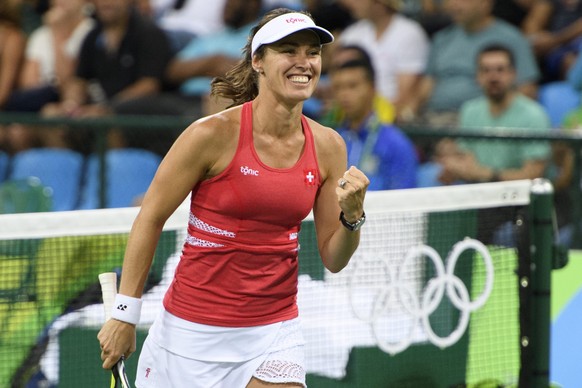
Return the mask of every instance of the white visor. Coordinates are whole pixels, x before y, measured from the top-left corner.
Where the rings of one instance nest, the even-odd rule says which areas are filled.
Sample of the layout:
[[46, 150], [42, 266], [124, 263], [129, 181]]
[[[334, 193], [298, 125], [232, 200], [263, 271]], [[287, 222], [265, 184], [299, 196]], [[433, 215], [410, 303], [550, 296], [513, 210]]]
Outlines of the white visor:
[[253, 38], [251, 46], [251, 57], [261, 45], [273, 43], [289, 35], [302, 30], [309, 29], [316, 33], [319, 37], [321, 44], [325, 44], [333, 42], [334, 38], [330, 32], [323, 28], [316, 25], [313, 20], [304, 14], [300, 13], [289, 13], [278, 16], [267, 23], [259, 29]]

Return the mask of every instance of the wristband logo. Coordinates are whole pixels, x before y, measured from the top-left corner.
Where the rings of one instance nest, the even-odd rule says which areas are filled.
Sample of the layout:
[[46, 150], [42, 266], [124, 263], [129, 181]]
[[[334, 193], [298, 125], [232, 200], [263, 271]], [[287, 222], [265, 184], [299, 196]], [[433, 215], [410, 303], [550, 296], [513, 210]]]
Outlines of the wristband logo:
[[[365, 261], [358, 264], [354, 261], [354, 268], [348, 280], [348, 292], [351, 309], [356, 318], [368, 323], [379, 348], [387, 353], [394, 355], [407, 349], [412, 342], [419, 325], [430, 342], [441, 349], [455, 344], [464, 335], [469, 323], [470, 313], [482, 307], [488, 299], [492, 291], [494, 278], [494, 269], [491, 254], [482, 242], [468, 238], [455, 244], [447, 257], [446, 267], [438, 252], [430, 246], [422, 245], [409, 249], [400, 265], [396, 268], [385, 260], [381, 260], [384, 270], [380, 275], [387, 278], [381, 281], [381, 286], [372, 289], [373, 297], [367, 313], [362, 312], [362, 298], [356, 299], [358, 292], [369, 292], [372, 286], [358, 282], [358, 273]], [[484, 286], [479, 296], [471, 301], [470, 292], [464, 282], [455, 275], [455, 267], [460, 256], [467, 250], [473, 250], [482, 258], [485, 270]], [[445, 295], [460, 313], [457, 327], [448, 335], [442, 337], [436, 334], [429, 319], [442, 302]], [[426, 257], [431, 260], [435, 270], [435, 275], [427, 280], [426, 287], [419, 290], [404, 277], [409, 274], [412, 260]], [[397, 341], [386, 339], [386, 322], [403, 321], [402, 314], [407, 316], [406, 322], [407, 334]], [[399, 318], [394, 318], [394, 308], [399, 307]], [[366, 280], [370, 278], [367, 271]], [[365, 279], [361, 274], [359, 279]]]
[[124, 311], [126, 311], [128, 307], [126, 304], [120, 304], [117, 306], [117, 310]]

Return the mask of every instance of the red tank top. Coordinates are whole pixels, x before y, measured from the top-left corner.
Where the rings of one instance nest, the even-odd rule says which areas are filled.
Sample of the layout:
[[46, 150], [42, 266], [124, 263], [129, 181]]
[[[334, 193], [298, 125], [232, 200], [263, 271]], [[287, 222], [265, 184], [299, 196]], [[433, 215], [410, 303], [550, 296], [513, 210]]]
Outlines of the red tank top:
[[174, 279], [164, 299], [164, 306], [171, 313], [186, 320], [210, 325], [240, 327], [268, 324], [296, 317], [298, 313], [296, 302], [298, 266], [298, 238], [301, 222], [311, 211], [321, 182], [312, 133], [306, 119], [302, 116], [302, 124], [305, 141], [303, 152], [294, 167], [282, 169], [272, 168], [261, 162], [254, 148], [252, 124], [252, 103], [248, 102], [243, 105], [239, 140], [236, 152], [228, 167], [217, 176], [199, 183], [192, 191], [188, 235]]

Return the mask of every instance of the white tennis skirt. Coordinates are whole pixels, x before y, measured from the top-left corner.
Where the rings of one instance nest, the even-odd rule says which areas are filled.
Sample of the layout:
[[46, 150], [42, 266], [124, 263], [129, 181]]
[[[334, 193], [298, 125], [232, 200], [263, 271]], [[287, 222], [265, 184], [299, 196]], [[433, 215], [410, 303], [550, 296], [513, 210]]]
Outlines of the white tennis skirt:
[[[159, 344], [160, 335], [167, 338], [168, 332], [164, 334], [153, 326], [143, 345], [139, 359], [135, 384], [137, 388], [245, 388], [252, 377], [271, 383], [296, 383], [305, 386], [304, 343], [298, 318], [282, 322], [269, 346], [260, 354], [248, 359], [237, 361], [231, 361], [231, 357], [225, 357], [229, 361], [205, 360], [197, 359], [171, 351]], [[223, 342], [216, 347], [207, 351], [215, 355], [222, 353], [220, 348], [229, 345]], [[260, 334], [255, 327], [252, 332], [254, 336], [259, 336], [256, 341], [261, 343]], [[241, 338], [252, 341], [246, 332]], [[226, 355], [231, 349], [224, 349]], [[273, 328], [269, 327], [267, 332]]]

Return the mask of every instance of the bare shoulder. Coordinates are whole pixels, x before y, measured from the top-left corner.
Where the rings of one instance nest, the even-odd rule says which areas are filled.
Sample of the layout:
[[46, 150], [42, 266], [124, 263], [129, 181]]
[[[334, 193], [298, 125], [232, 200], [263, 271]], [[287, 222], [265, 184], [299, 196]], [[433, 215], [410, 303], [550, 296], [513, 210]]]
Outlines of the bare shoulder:
[[209, 116], [201, 118], [190, 124], [183, 134], [189, 141], [203, 141], [206, 146], [223, 146], [232, 141], [234, 137], [237, 140], [240, 126], [240, 107], [235, 107]]
[[332, 128], [324, 126], [314, 120], [307, 118], [308, 122], [313, 134], [318, 162], [323, 178], [326, 179], [329, 175], [333, 176], [336, 169], [345, 169], [347, 162], [346, 144], [340, 134]]
[[179, 155], [182, 155], [189, 164], [199, 164], [203, 165], [205, 170], [204, 177], [209, 178], [218, 174], [226, 168], [234, 156], [237, 148], [240, 130], [240, 107], [235, 107], [200, 119], [192, 123], [181, 135], [173, 147]]
[[18, 29], [19, 28], [9, 26], [5, 29], [6, 37], [7, 40], [10, 41], [17, 43], [20, 43], [26, 40], [26, 37], [22, 30]]

